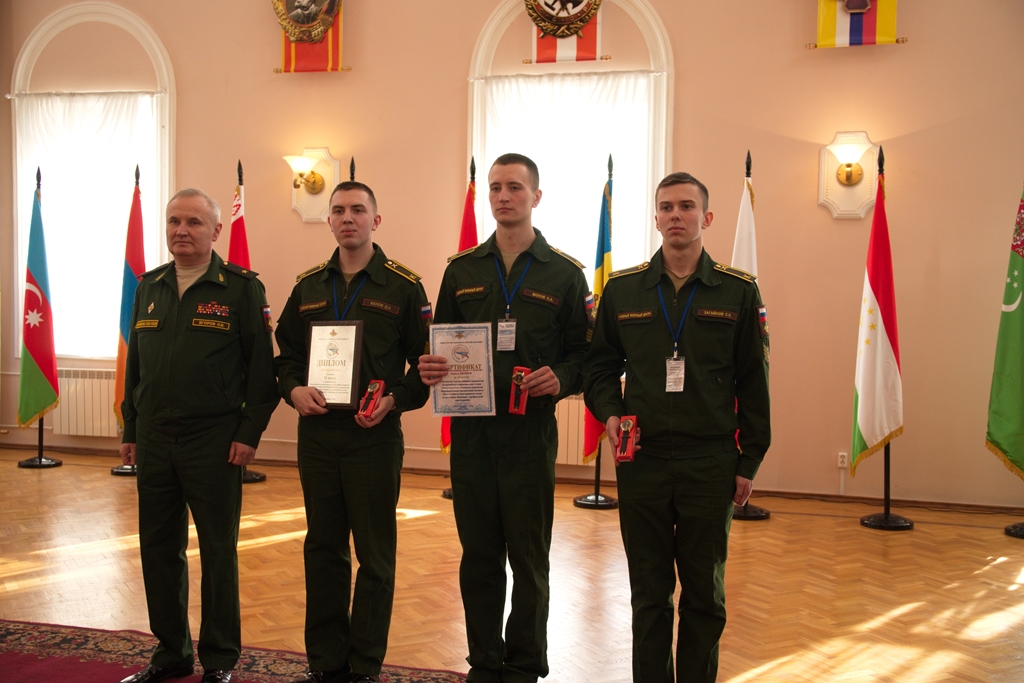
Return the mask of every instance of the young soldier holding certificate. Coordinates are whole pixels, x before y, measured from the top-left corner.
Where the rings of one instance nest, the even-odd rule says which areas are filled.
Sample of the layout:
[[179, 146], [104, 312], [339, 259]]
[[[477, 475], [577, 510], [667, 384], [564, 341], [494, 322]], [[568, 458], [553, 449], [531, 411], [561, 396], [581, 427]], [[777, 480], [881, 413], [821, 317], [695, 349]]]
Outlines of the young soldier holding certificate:
[[[633, 681], [648, 683], [712, 683], [717, 677], [719, 641], [726, 621], [724, 574], [733, 504], [743, 505], [752, 490], [752, 481], [770, 443], [768, 376], [769, 339], [766, 314], [753, 275], [714, 262], [702, 246], [703, 231], [712, 224], [706, 187], [687, 173], [672, 173], [659, 184], [656, 194], [656, 224], [664, 243], [648, 263], [612, 274], [599, 305], [597, 324], [585, 366], [584, 398], [593, 415], [605, 422], [610, 444], [618, 448], [621, 416], [636, 416], [630, 430], [635, 440], [634, 461], [618, 463], [617, 473], [621, 530], [627, 558], [632, 593]], [[673, 600], [677, 567], [681, 586], [675, 668], [673, 673]], [[619, 378], [626, 372], [625, 395]]]
[[[450, 258], [437, 301], [437, 323], [489, 323], [495, 326], [492, 335], [496, 415], [489, 417], [452, 417], [450, 454], [454, 511], [463, 552], [460, 570], [460, 586], [465, 609], [470, 669], [467, 681], [491, 683], [531, 683], [547, 675], [546, 636], [549, 596], [548, 582], [557, 433], [553, 407], [560, 398], [580, 391], [582, 363], [587, 347], [586, 281], [579, 263], [551, 247], [532, 225], [532, 210], [541, 200], [537, 164], [523, 155], [509, 154], [499, 157], [489, 171], [489, 200], [498, 229], [485, 243]], [[425, 384], [435, 385], [449, 373], [445, 355], [423, 355], [418, 363]], [[502, 623], [506, 586], [506, 556], [513, 570], [512, 609], [503, 635]]]
[[[393, 602], [396, 555], [396, 510], [404, 448], [399, 413], [423, 406], [429, 390], [420, 382], [416, 362], [426, 343], [431, 310], [418, 275], [388, 257], [370, 238], [381, 222], [372, 189], [355, 181], [341, 183], [332, 193], [328, 223], [339, 247], [328, 260], [300, 275], [279, 320], [276, 337], [280, 351], [276, 364], [281, 394], [298, 412], [298, 459], [308, 527], [304, 548], [306, 583], [306, 643], [309, 671], [297, 683], [377, 681], [386, 650]], [[330, 350], [339, 363], [353, 363], [352, 400], [332, 403], [351, 404], [352, 408], [330, 409], [323, 393], [307, 381], [317, 374], [309, 369], [311, 329], [327, 322], [361, 321], [361, 347], [347, 355], [344, 344]], [[359, 566], [349, 611], [351, 585], [350, 532]]]

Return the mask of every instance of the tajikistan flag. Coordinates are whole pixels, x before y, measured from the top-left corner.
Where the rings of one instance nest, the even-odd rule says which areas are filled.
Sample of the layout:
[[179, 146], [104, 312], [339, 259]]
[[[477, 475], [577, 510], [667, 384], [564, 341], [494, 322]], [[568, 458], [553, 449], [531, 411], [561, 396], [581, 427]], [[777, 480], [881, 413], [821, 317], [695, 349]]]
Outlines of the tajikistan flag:
[[884, 201], [884, 174], [880, 168], [868, 253], [860, 319], [855, 384], [853, 443], [850, 469], [852, 476], [860, 460], [881, 449], [903, 431], [902, 388], [895, 298], [891, 250]]

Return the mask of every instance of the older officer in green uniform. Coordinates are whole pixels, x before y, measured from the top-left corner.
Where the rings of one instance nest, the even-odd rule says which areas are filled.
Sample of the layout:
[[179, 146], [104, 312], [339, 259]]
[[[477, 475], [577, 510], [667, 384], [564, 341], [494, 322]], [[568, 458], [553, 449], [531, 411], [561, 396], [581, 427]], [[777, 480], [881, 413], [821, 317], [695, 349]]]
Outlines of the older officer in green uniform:
[[[622, 462], [617, 469], [621, 531], [627, 558], [632, 593], [633, 681], [647, 683], [715, 681], [717, 673], [719, 641], [726, 621], [724, 575], [732, 506], [744, 503], [752, 490], [752, 480], [770, 444], [768, 377], [768, 332], [765, 312], [753, 275], [715, 263], [702, 247], [703, 231], [712, 224], [706, 187], [687, 173], [672, 173], [659, 184], [656, 194], [656, 223], [664, 244], [647, 264], [612, 274], [599, 303], [597, 326], [585, 366], [584, 396], [591, 412], [605, 423], [610, 443], [618, 448], [620, 416], [635, 414], [643, 443], [633, 462]], [[677, 568], [681, 585], [675, 676], [673, 680], [673, 598]], [[626, 371], [625, 396], [619, 379]]]
[[[548, 674], [546, 633], [549, 597], [549, 557], [553, 512], [554, 468], [558, 439], [553, 407], [560, 398], [580, 391], [582, 363], [587, 347], [586, 281], [579, 263], [551, 247], [532, 225], [532, 210], [541, 200], [538, 169], [532, 159], [511, 153], [498, 158], [489, 171], [489, 199], [498, 229], [485, 243], [451, 258], [437, 300], [436, 323], [495, 322], [494, 383], [498, 414], [493, 417], [458, 417], [452, 419], [451, 467], [454, 511], [463, 552], [459, 580], [465, 609], [471, 682], [530, 683]], [[521, 386], [528, 397], [526, 415], [508, 414], [513, 368], [520, 365], [532, 370]], [[444, 356], [425, 355], [420, 358], [420, 372], [426, 384], [437, 384], [447, 373]], [[513, 571], [512, 609], [502, 638], [502, 622], [506, 588], [506, 556]], [[499, 341], [501, 330], [514, 326], [512, 349]]]
[[[387, 256], [371, 239], [381, 220], [372, 189], [355, 181], [340, 183], [331, 195], [328, 223], [339, 246], [329, 260], [299, 275], [275, 331], [281, 354], [276, 359], [281, 395], [299, 412], [298, 457], [308, 528], [304, 549], [306, 584], [306, 615], [305, 638], [309, 669], [296, 683], [334, 681], [377, 681], [386, 651], [394, 591], [397, 541], [396, 514], [404, 449], [400, 413], [423, 406], [429, 391], [420, 381], [415, 361], [424, 348], [431, 312], [419, 276]], [[362, 320], [363, 333], [359, 373], [354, 379], [361, 398], [371, 380], [384, 380], [386, 394], [379, 397], [376, 409], [366, 418], [352, 409], [328, 410], [323, 394], [307, 383], [311, 321]], [[350, 607], [351, 575], [350, 532], [359, 564]]]
[[228, 683], [240, 653], [240, 611], [236, 544], [240, 522], [242, 470], [254, 457], [260, 438], [279, 399], [274, 378], [270, 315], [264, 289], [254, 273], [225, 262], [211, 249], [221, 230], [219, 205], [201, 190], [180, 190], [167, 205], [166, 241], [174, 260], [143, 275], [134, 300], [126, 368], [123, 441], [120, 452], [124, 464], [137, 464], [141, 557], [151, 628], [159, 643], [149, 666], [121, 683], [152, 683], [193, 673], [193, 649], [188, 620], [188, 583], [186, 554], [189, 510], [198, 536], [202, 571], [202, 614], [198, 651], [205, 683]]

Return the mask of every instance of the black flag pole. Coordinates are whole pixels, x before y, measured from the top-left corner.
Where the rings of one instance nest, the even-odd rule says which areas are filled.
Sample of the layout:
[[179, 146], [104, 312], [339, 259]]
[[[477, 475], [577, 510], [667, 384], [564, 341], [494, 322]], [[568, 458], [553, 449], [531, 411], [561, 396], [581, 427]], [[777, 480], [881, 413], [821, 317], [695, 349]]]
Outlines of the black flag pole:
[[[614, 509], [618, 507], [617, 499], [601, 494], [600, 490], [601, 480], [602, 444], [599, 439], [595, 461], [594, 493], [575, 497], [573, 502], [574, 506], [589, 509]], [[611, 181], [613, 177], [613, 159], [611, 154], [609, 154], [608, 161], [608, 180]]]
[[[122, 465], [111, 468], [111, 474], [115, 476], [137, 476], [136, 464], [128, 465], [122, 464]], [[140, 172], [138, 164], [135, 170], [134, 178], [135, 176], [135, 187], [138, 188], [140, 181]]]
[[[44, 442], [44, 417], [40, 416], [38, 422], [38, 438], [37, 457], [18, 462], [18, 467], [23, 468], [34, 468], [33, 469], [57, 467], [62, 465], [62, 461], [58, 459], [52, 459], [43, 456]], [[41, 170], [37, 167], [36, 179], [37, 183], [36, 188], [37, 194], [41, 189]]]
[[[474, 184], [475, 180], [476, 172], [475, 155], [471, 156], [470, 171], [470, 182]], [[449, 500], [453, 499], [453, 491], [452, 487], [448, 487], [442, 490], [442, 497]]]
[[[749, 499], [741, 506], [734, 507], [733, 515], [733, 519], [749, 521], [756, 521], [765, 520], [770, 517], [770, 511], [765, 508], [755, 505], [749, 505]], [[748, 181], [751, 177], [752, 165], [752, 158], [749, 150], [748, 150], [745, 163], [745, 177]]]
[[[884, 449], [884, 512], [864, 516], [860, 520], [860, 524], [869, 528], [890, 531], [901, 531], [913, 529], [914, 524], [911, 520], [896, 514], [891, 514], [890, 481], [890, 443], [886, 442]], [[878, 178], [884, 178], [884, 151], [880, 146], [878, 158]]]

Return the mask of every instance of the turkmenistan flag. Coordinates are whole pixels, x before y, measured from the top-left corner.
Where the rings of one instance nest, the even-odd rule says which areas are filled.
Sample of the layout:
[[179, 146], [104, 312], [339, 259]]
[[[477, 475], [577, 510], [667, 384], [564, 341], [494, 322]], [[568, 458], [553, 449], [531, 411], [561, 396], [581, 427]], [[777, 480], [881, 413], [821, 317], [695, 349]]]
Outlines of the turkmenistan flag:
[[1024, 289], [1024, 194], [1022, 194], [1013, 234], [998, 334], [989, 407], [986, 446], [1000, 457], [1011, 471], [1024, 479], [1024, 309], [1020, 306]]
[[18, 425], [26, 428], [56, 407], [59, 401], [59, 387], [58, 382], [45, 246], [41, 213], [40, 176], [37, 170], [37, 186], [34, 196], [28, 251], [23, 316], [23, 342], [20, 371]]
[[892, 258], [884, 201], [884, 173], [880, 172], [868, 251], [859, 330], [856, 370], [852, 456], [850, 465], [851, 475], [855, 474], [856, 467], [862, 459], [881, 449], [903, 431], [902, 388]]

